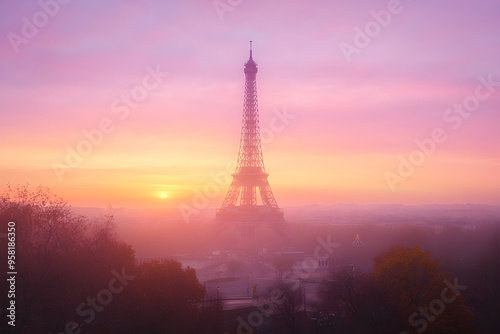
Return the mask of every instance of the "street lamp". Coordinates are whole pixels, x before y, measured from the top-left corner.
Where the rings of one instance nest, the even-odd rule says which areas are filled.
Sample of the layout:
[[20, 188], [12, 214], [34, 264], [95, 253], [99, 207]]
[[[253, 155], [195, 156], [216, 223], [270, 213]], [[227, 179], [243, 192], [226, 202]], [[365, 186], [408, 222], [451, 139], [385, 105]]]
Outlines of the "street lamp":
[[303, 299], [304, 307], [304, 311], [306, 314], [306, 287], [304, 284], [303, 288], [304, 292], [304, 301]]

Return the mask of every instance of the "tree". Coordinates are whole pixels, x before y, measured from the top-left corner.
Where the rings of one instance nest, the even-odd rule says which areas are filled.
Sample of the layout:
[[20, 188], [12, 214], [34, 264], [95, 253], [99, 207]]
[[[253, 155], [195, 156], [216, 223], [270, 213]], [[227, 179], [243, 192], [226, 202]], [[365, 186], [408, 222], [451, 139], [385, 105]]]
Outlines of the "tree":
[[500, 312], [500, 229], [498, 226], [495, 230], [491, 231], [491, 237], [484, 251], [481, 255], [479, 260], [473, 269], [473, 276], [470, 288], [466, 289], [471, 300], [471, 303], [479, 312], [477, 323], [481, 333], [500, 333], [500, 320], [498, 316]]
[[[211, 333], [216, 331], [218, 318], [222, 309], [220, 301], [214, 300], [203, 302], [206, 295], [205, 287], [199, 283], [194, 269], [190, 268], [183, 269], [181, 263], [174, 260], [160, 262], [153, 262], [140, 265], [133, 273], [135, 277], [129, 289], [118, 297], [119, 308], [113, 308], [114, 314], [110, 317], [121, 333]], [[97, 333], [102, 332], [105, 328], [101, 327], [92, 329]]]
[[[47, 188], [39, 187], [34, 190], [27, 186], [19, 186], [16, 190], [8, 185], [7, 191], [0, 196], [0, 224], [1, 232], [6, 231], [9, 222], [14, 222], [16, 231], [16, 257], [15, 266], [18, 273], [16, 277], [16, 327], [7, 326], [4, 315], [1, 321], [2, 331], [14, 333], [55, 332], [63, 331], [66, 323], [77, 320], [76, 307], [89, 296], [94, 295], [108, 283], [113, 269], [119, 270], [124, 266], [133, 265], [133, 251], [129, 246], [117, 241], [113, 233], [113, 219], [109, 216], [93, 222], [75, 214], [64, 200], [52, 194]], [[1, 314], [5, 314], [8, 303], [6, 280], [4, 276], [7, 271], [6, 261], [1, 261], [0, 296]], [[1, 243], [2, 254], [6, 254], [7, 243]]]
[[[153, 262], [136, 267], [134, 263], [134, 251], [130, 246], [117, 240], [112, 216], [104, 216], [92, 222], [85, 217], [76, 215], [65, 201], [54, 195], [46, 188], [39, 187], [34, 190], [27, 186], [21, 186], [14, 190], [10, 186], [0, 198], [0, 237], [4, 236], [10, 221], [15, 223], [16, 235], [16, 326], [8, 326], [6, 314], [10, 299], [7, 295], [8, 288], [5, 274], [7, 261], [0, 261], [1, 270], [0, 285], [0, 333], [57, 333], [66, 332], [81, 333], [191, 333], [206, 334], [219, 332], [223, 304], [218, 297], [207, 301], [205, 287], [198, 281], [194, 269], [188, 268], [184, 269], [178, 261]], [[1, 254], [7, 254], [7, 243], [0, 238]]]
[[280, 319], [287, 329], [288, 333], [292, 334], [297, 333], [298, 328], [297, 327], [298, 314], [303, 305], [303, 296], [302, 292], [300, 288], [296, 289], [282, 282], [273, 290], [280, 291], [280, 298], [274, 302], [273, 307], [273, 314]]
[[459, 290], [464, 288], [458, 283], [458, 278], [454, 278], [444, 273], [438, 260], [431, 259], [430, 252], [423, 251], [416, 246], [411, 248], [396, 247], [375, 257], [373, 273], [367, 274], [345, 272], [336, 274], [331, 282], [324, 283], [325, 299], [324, 303], [331, 308], [337, 306], [346, 316], [346, 324], [344, 330], [354, 333], [386, 333], [391, 332], [422, 333], [473, 333], [473, 315], [464, 304], [463, 294]]
[[379, 284], [373, 280], [371, 276], [349, 268], [335, 272], [330, 280], [324, 282], [320, 290], [320, 295], [323, 299], [323, 304], [326, 311], [331, 314], [334, 314], [336, 321], [330, 324], [332, 330], [336, 330], [340, 332], [359, 333], [384, 333], [397, 332], [400, 327], [397, 326], [397, 319], [395, 315], [397, 311], [396, 307], [393, 301], [387, 297], [388, 293], [386, 286]]
[[379, 255], [374, 260], [374, 269], [372, 275], [374, 281], [389, 287], [389, 298], [395, 301], [398, 309], [398, 322], [405, 325], [403, 329], [409, 332], [443, 333], [471, 333], [473, 329], [473, 314], [466, 308], [464, 299], [458, 283], [458, 279], [444, 273], [441, 268], [439, 260], [431, 258], [430, 252], [425, 252], [416, 246], [411, 248], [397, 247]]

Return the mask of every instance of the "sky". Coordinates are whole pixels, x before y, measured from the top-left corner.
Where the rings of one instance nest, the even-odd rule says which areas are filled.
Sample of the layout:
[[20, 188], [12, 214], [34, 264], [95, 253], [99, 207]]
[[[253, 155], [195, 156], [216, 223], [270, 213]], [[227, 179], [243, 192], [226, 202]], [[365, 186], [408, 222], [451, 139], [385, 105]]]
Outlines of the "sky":
[[147, 208], [218, 208], [226, 194], [238, 153], [243, 105], [244, 81], [243, 65], [249, 58], [249, 41], [253, 40], [253, 58], [258, 64], [257, 85], [265, 167], [279, 206], [349, 203], [372, 204], [477, 203], [500, 205], [500, 1], [470, 1], [372, 1], [275, 1], [253, 0], [133, 1], [61, 0], [21, 1], [5, 0], [0, 6], [0, 191], [10, 184], [44, 185], [76, 206]]

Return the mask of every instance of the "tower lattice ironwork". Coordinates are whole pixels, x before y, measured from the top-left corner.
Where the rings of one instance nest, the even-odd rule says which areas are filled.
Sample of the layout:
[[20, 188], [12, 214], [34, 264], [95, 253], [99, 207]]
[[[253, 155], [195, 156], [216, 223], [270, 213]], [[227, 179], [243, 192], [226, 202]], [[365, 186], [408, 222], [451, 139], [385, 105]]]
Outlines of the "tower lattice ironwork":
[[[217, 217], [222, 220], [249, 220], [270, 221], [283, 220], [283, 210], [279, 208], [268, 181], [269, 174], [265, 171], [261, 144], [256, 82], [257, 65], [252, 56], [252, 42], [250, 42], [250, 58], [244, 65], [245, 81], [245, 88], [243, 118], [240, 144], [237, 165], [229, 190], [220, 208], [217, 213]], [[260, 193], [261, 202], [258, 201], [258, 193]]]

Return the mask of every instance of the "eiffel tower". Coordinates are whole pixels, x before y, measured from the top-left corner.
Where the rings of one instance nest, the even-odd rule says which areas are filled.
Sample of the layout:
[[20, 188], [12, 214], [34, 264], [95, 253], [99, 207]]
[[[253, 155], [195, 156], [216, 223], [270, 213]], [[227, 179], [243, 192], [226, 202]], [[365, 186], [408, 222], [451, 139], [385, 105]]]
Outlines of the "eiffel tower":
[[[265, 171], [261, 144], [256, 81], [257, 65], [252, 56], [252, 44], [250, 40], [250, 58], [244, 65], [245, 81], [245, 88], [243, 118], [240, 145], [236, 170], [232, 173], [233, 178], [225, 199], [216, 214], [216, 219], [220, 222], [237, 224], [243, 231], [243, 235], [247, 243], [253, 242], [255, 229], [259, 225], [264, 224], [279, 230], [279, 225], [284, 221], [283, 210], [279, 208], [268, 181], [269, 174]], [[260, 202], [258, 194], [260, 194]]]

